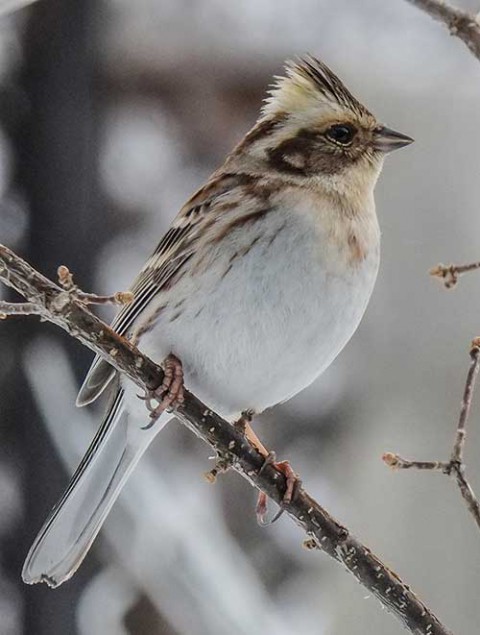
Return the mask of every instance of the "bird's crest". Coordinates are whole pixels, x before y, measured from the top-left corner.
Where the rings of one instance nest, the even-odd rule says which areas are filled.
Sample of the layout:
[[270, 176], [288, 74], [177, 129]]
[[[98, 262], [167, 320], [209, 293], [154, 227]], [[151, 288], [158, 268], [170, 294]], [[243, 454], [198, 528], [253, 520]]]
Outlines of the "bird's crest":
[[282, 113], [293, 114], [300, 113], [324, 106], [334, 110], [344, 111], [348, 110], [359, 116], [371, 116], [369, 112], [350, 92], [339, 78], [322, 62], [311, 56], [296, 61], [288, 61], [285, 66], [286, 76], [277, 76], [266, 100], [262, 112], [264, 117], [274, 116]]

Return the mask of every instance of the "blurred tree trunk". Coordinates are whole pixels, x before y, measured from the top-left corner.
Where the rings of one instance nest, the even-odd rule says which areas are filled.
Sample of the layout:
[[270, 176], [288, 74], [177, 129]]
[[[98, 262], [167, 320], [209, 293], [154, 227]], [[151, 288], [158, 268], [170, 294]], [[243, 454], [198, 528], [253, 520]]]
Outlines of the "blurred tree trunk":
[[[29, 234], [22, 253], [50, 276], [61, 262], [67, 264], [85, 289], [91, 288], [96, 254], [105, 237], [96, 180], [96, 129], [94, 112], [93, 79], [95, 59], [95, 34], [92, 29], [94, 12], [99, 4], [93, 0], [46, 0], [31, 8], [23, 39], [24, 56], [19, 81], [27, 106], [14, 134], [17, 149], [17, 186], [24, 192], [29, 208]], [[3, 394], [9, 395], [6, 428], [13, 440], [16, 463], [23, 466], [24, 516], [29, 521], [16, 536], [17, 545], [10, 551], [23, 557], [49, 511], [65, 486], [66, 477], [42, 425], [41, 418], [26, 390], [21, 368], [21, 359], [26, 343], [25, 331], [22, 327], [22, 338], [13, 322], [1, 333], [16, 360], [14, 370], [1, 388]], [[30, 634], [75, 633], [75, 609], [81, 589], [91, 574], [91, 566], [86, 565], [73, 581], [56, 591], [41, 587], [23, 587], [25, 602], [24, 632]], [[65, 345], [75, 358], [77, 370], [84, 369], [89, 360], [88, 351], [64, 338]], [[10, 575], [19, 584], [21, 561], [10, 562]], [[28, 334], [36, 335], [30, 326]]]

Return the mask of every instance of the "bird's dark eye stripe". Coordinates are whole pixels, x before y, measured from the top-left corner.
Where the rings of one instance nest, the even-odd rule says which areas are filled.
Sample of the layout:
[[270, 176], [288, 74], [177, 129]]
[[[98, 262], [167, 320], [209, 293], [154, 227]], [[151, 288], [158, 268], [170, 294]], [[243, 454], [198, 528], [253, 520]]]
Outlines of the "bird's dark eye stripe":
[[337, 124], [330, 126], [326, 132], [326, 135], [330, 140], [342, 145], [346, 145], [350, 144], [356, 134], [357, 130], [353, 125], [349, 124]]

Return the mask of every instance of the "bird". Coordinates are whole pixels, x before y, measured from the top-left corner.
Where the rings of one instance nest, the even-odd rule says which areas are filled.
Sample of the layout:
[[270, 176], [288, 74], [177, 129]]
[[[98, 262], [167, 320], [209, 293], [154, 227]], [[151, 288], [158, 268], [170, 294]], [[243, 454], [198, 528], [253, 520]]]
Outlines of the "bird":
[[[111, 396], [103, 422], [58, 504], [53, 509], [31, 547], [21, 574], [26, 583], [44, 582], [55, 588], [70, 578], [79, 567], [131, 472], [158, 433], [174, 415], [174, 406], [182, 401], [184, 385], [210, 408], [232, 423], [242, 421], [247, 435], [267, 459], [269, 454], [250, 426], [251, 417], [287, 400], [311, 384], [333, 361], [356, 331], [373, 291], [380, 259], [380, 233], [373, 192], [387, 153], [410, 144], [414, 139], [385, 126], [356, 98], [326, 64], [310, 55], [286, 63], [284, 73], [274, 78], [257, 121], [208, 180], [182, 208], [131, 286], [134, 300], [119, 311], [111, 326], [165, 368], [165, 380], [160, 390], [147, 396], [151, 416], [137, 394], [138, 388], [99, 356], [95, 359], [78, 395], [78, 407], [94, 402], [109, 386]], [[273, 463], [290, 478], [286, 465]]]

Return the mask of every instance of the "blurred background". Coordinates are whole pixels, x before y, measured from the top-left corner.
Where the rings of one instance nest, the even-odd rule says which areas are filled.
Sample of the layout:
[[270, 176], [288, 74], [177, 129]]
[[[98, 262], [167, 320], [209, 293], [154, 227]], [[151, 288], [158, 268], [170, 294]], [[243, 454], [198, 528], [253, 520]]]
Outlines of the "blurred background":
[[[265, 89], [286, 58], [309, 52], [324, 59], [383, 122], [416, 138], [416, 144], [388, 158], [376, 193], [383, 238], [383, 261], [376, 290], [360, 330], [332, 367], [311, 387], [294, 400], [263, 415], [255, 429], [280, 458], [289, 458], [310, 492], [401, 575], [457, 635], [479, 631], [480, 535], [452, 483], [438, 474], [388, 471], [379, 458], [387, 449], [418, 459], [445, 459], [449, 455], [468, 363], [468, 343], [480, 330], [480, 273], [464, 278], [452, 293], [426, 275], [436, 262], [465, 262], [480, 259], [480, 64], [445, 29], [401, 0], [239, 0], [43, 0], [0, 19], [0, 239], [52, 278], [59, 264], [67, 264], [84, 290], [107, 293], [126, 288], [181, 206], [255, 121]], [[0, 630], [3, 635], [221, 635], [297, 634], [308, 635], [399, 635], [403, 629], [354, 579], [321, 554], [302, 550], [302, 532], [286, 516], [267, 529], [256, 526], [254, 490], [236, 474], [226, 474], [212, 487], [201, 476], [212, 465], [209, 449], [178, 424], [171, 424], [155, 441], [122, 495], [92, 551], [74, 578], [57, 590], [22, 585], [20, 571], [27, 550], [92, 437], [101, 416], [101, 406], [80, 411], [74, 408], [74, 395], [93, 355], [58, 330], [25, 317], [0, 324]], [[480, 492], [480, 409], [475, 405], [467, 448], [471, 480]], [[477, 1], [456, 4], [478, 11]]]

